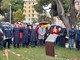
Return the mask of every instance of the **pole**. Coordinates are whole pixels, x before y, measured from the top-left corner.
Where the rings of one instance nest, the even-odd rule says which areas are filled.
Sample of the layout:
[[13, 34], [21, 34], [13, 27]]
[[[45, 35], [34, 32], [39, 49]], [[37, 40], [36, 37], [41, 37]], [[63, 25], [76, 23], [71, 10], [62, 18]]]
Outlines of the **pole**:
[[11, 22], [11, 3], [10, 5], [10, 24]]

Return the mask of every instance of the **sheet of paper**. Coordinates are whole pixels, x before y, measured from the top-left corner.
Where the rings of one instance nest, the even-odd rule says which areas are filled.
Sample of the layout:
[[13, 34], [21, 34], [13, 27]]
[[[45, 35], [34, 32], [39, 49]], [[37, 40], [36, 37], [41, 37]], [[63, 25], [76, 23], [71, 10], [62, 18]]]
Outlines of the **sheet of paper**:
[[47, 37], [46, 42], [55, 42], [55, 41], [58, 36], [57, 34], [51, 34]]

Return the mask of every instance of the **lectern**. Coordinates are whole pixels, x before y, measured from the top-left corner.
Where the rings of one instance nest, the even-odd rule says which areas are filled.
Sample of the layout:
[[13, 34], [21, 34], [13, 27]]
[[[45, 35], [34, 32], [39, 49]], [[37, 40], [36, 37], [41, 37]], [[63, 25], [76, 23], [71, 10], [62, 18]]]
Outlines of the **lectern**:
[[50, 34], [46, 40], [45, 39], [45, 43], [46, 55], [50, 56], [55, 57], [55, 52], [54, 47], [54, 43], [58, 35], [56, 34]]

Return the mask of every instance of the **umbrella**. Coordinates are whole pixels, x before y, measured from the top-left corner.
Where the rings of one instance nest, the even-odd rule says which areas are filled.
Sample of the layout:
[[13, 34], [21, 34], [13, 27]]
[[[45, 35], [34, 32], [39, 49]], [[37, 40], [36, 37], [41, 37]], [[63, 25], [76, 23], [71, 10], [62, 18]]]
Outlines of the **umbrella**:
[[44, 21], [43, 21], [38, 24], [40, 25], [44, 25], [49, 23], [45, 21]]

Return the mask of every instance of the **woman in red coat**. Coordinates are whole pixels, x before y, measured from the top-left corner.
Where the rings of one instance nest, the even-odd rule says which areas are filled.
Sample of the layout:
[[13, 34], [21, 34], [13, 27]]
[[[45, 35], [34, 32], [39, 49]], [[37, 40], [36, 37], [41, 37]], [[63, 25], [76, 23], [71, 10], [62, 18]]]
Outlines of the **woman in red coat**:
[[53, 29], [52, 27], [52, 32], [51, 30], [52, 34], [58, 34], [58, 30], [55, 25]]

